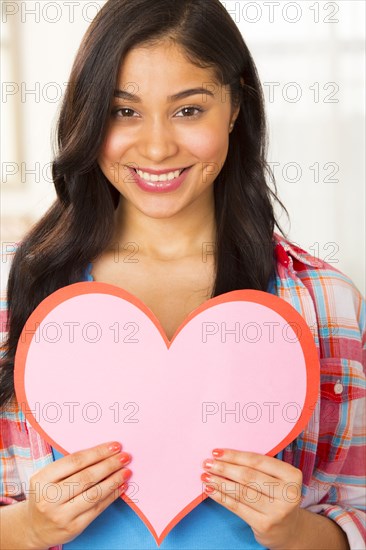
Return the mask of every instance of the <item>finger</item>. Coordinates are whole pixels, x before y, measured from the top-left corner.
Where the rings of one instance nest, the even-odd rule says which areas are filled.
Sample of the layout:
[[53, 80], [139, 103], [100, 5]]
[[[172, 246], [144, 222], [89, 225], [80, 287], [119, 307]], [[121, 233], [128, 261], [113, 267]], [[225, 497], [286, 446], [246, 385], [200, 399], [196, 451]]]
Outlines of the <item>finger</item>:
[[40, 473], [40, 477], [45, 477], [49, 481], [50, 479], [55, 482], [59, 481], [68, 477], [79, 471], [84, 469], [119, 452], [123, 446], [118, 442], [109, 442], [87, 449], [76, 452], [68, 455], [51, 463], [44, 467]]
[[226, 494], [222, 493], [216, 486], [212, 485], [212, 492], [205, 492], [205, 494], [229, 510], [237, 515], [242, 519], [253, 529], [258, 526], [260, 526], [263, 520], [264, 514], [260, 510], [258, 511], [249, 506], [238, 499], [235, 494], [235, 492], [233, 496]]
[[206, 487], [210, 487], [221, 492], [223, 494], [232, 497], [253, 509], [264, 514], [269, 514], [273, 512], [273, 505], [278, 510], [299, 505], [301, 501], [301, 486], [294, 486], [294, 484], [281, 484], [277, 489], [276, 495], [262, 493], [259, 484], [252, 482], [244, 485], [226, 478], [215, 476], [210, 473], [208, 478], [206, 473], [200, 476]]
[[216, 476], [210, 475], [210, 479], [206, 478], [204, 473], [201, 478], [205, 485], [204, 490], [207, 488], [220, 493], [225, 497], [230, 497], [239, 502], [240, 502], [257, 511], [263, 513], [267, 510], [267, 504], [270, 503], [273, 505], [274, 499], [267, 495], [261, 493], [259, 486], [254, 483], [246, 485], [241, 485], [240, 483]]
[[[109, 497], [115, 499], [118, 494], [118, 489], [122, 484], [127, 482], [130, 478], [132, 473], [128, 468], [123, 468], [122, 470], [115, 472], [102, 481], [92, 486], [85, 486], [83, 491], [77, 495], [61, 505], [62, 513], [66, 514], [68, 521], [73, 521], [78, 517], [86, 512], [90, 512], [94, 507], [98, 510], [104, 500]], [[99, 515], [97, 511], [95, 515]]]
[[93, 507], [87, 511], [83, 513], [78, 517], [78, 521], [82, 522], [87, 526], [98, 516], [111, 504], [123, 495], [126, 494], [128, 487], [128, 482], [108, 494]]
[[59, 482], [59, 485], [62, 490], [62, 496], [59, 501], [62, 503], [67, 501], [82, 493], [87, 487], [92, 487], [112, 474], [119, 471], [130, 463], [132, 456], [128, 453], [124, 452], [112, 456], [93, 465]]
[[85, 512], [79, 516], [80, 520], [85, 522], [86, 525], [88, 525], [108, 507], [112, 503], [126, 493], [126, 491], [128, 488], [128, 483], [125, 483], [122, 489], [120, 485], [120, 487], [109, 494], [101, 501], [95, 506], [91, 509], [89, 511]]
[[290, 479], [297, 481], [300, 476], [302, 475], [300, 470], [293, 466], [281, 460], [269, 456], [251, 452], [234, 450], [232, 449], [218, 449], [223, 453], [219, 456], [215, 454], [216, 448], [213, 453], [215, 460], [228, 462], [239, 465], [245, 466], [262, 472], [274, 478], [285, 480]]
[[210, 476], [219, 476], [222, 478], [236, 482], [242, 485], [249, 485], [258, 489], [258, 491], [272, 499], [281, 499], [283, 490], [283, 481], [268, 475], [258, 470], [249, 467], [216, 460], [211, 460], [203, 462], [203, 467]]

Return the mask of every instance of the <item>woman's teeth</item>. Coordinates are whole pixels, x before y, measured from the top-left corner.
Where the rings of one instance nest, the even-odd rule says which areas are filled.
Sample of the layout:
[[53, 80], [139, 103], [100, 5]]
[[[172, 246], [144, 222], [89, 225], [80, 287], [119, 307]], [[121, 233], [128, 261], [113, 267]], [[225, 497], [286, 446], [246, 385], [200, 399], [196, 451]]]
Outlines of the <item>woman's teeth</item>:
[[179, 170], [159, 175], [150, 174], [136, 169], [136, 171], [140, 177], [147, 181], [152, 182], [161, 182], [170, 181], [178, 177], [183, 171], [184, 170]]

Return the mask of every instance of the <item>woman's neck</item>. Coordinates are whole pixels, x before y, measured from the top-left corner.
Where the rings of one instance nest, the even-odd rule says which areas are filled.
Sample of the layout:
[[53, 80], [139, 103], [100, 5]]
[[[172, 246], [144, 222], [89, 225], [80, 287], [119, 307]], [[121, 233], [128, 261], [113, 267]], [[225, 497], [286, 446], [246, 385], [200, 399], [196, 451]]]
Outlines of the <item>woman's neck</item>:
[[133, 243], [136, 248], [138, 247], [139, 253], [152, 260], [167, 261], [173, 261], [192, 256], [196, 256], [209, 253], [213, 254], [216, 236], [216, 226], [213, 203], [206, 203], [204, 208], [200, 205], [192, 204], [189, 208], [179, 212], [175, 215], [168, 218], [161, 217], [155, 218], [146, 215], [121, 198], [120, 202], [115, 214], [115, 222], [116, 226], [114, 235], [113, 244], [124, 248], [127, 243]]

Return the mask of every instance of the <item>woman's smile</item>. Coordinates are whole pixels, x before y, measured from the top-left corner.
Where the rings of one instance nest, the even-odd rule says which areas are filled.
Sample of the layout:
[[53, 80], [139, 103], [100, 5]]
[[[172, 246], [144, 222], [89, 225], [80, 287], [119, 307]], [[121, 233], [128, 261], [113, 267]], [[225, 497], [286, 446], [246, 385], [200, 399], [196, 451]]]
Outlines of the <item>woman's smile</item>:
[[[158, 176], [165, 175], [169, 176], [170, 175], [168, 174], [173, 173], [178, 171], [180, 173], [178, 175], [185, 169], [189, 167], [190, 166], [184, 166], [186, 167], [176, 168], [157, 169], [141, 168], [143, 167], [135, 168], [132, 169], [136, 170], [139, 174], [140, 172], [141, 177], [145, 177], [145, 179], [149, 179], [150, 178], [144, 176], [146, 172], [146, 176]], [[152, 181], [157, 181], [152, 178], [151, 177]], [[167, 178], [170, 179], [169, 177]]]
[[151, 192], [165, 193], [174, 191], [180, 187], [184, 182], [191, 168], [190, 167], [181, 171], [166, 172], [162, 175], [152, 174], [135, 169], [129, 168], [134, 180], [138, 187], [144, 191]]
[[[171, 219], [185, 212], [185, 224], [191, 226], [189, 211], [195, 216], [198, 208], [212, 212], [214, 183], [226, 159], [229, 145], [229, 124], [239, 113], [239, 106], [234, 111], [229, 96], [223, 94], [224, 85], [217, 84], [212, 69], [198, 67], [189, 62], [180, 48], [170, 43], [161, 43], [147, 48], [134, 48], [126, 56], [120, 68], [111, 107], [109, 125], [98, 161], [101, 169], [108, 180], [121, 194], [124, 212], [138, 210], [148, 221], [152, 218]], [[133, 94], [126, 92], [132, 82], [137, 93]], [[156, 70], [164, 75], [164, 79], [156, 79]]]

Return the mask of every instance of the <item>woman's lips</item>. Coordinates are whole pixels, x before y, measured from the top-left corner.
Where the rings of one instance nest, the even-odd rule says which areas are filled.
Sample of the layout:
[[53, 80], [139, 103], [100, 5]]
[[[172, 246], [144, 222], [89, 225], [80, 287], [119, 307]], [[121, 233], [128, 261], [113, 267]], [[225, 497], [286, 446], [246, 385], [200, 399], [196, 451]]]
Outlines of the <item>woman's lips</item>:
[[133, 177], [134, 182], [143, 190], [149, 192], [156, 192], [160, 193], [173, 191], [177, 189], [181, 186], [188, 174], [192, 166], [191, 167], [185, 168], [181, 174], [176, 178], [172, 179], [174, 180], [159, 182], [148, 182], [139, 176], [139, 175], [133, 168], [129, 168], [130, 171]]
[[174, 172], [179, 171], [180, 173], [185, 169], [189, 167], [184, 167], [174, 168], [162, 170], [147, 169], [139, 167], [133, 169], [138, 170], [141, 172], [146, 172], [151, 175], [157, 175], [159, 176], [163, 174], [167, 174], [170, 172]]

